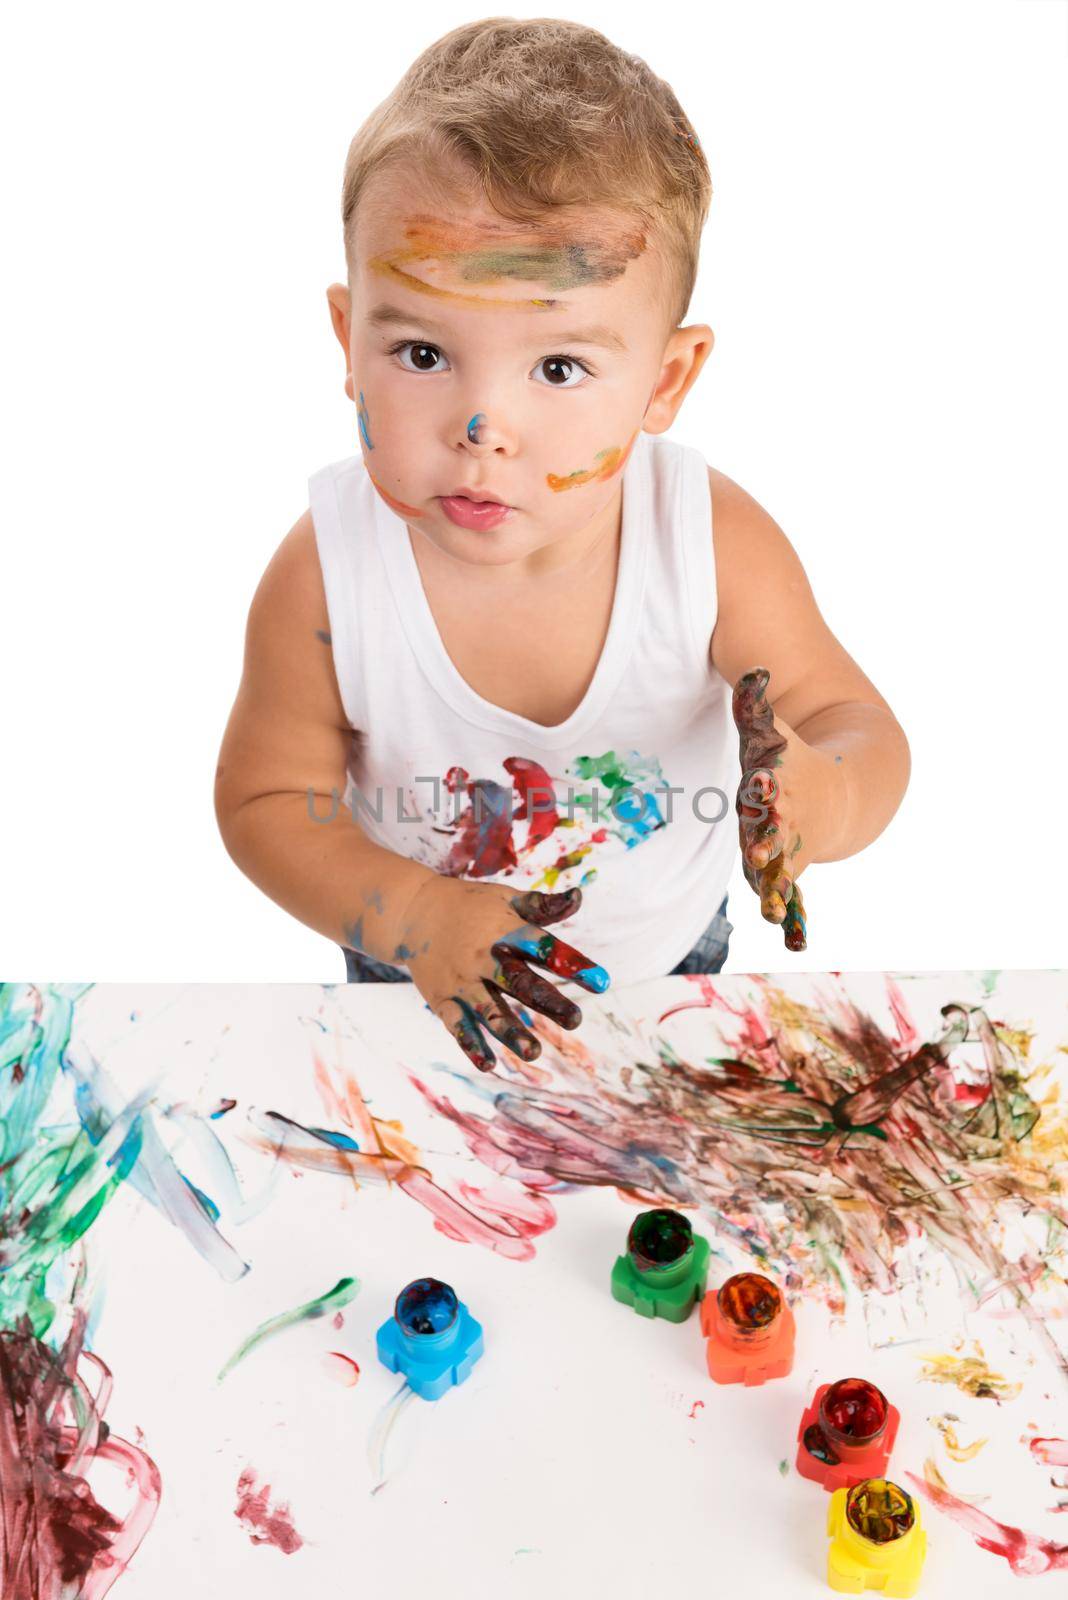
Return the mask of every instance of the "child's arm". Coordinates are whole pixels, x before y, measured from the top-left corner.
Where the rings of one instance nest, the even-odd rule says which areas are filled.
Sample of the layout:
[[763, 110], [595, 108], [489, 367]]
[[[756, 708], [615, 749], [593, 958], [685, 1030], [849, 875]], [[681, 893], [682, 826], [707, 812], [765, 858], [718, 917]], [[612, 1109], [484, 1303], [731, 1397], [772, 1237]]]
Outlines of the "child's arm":
[[328, 614], [310, 513], [305, 513], [283, 541], [260, 581], [249, 612], [242, 679], [220, 750], [215, 787], [215, 810], [223, 841], [235, 864], [275, 902], [336, 943], [357, 947], [385, 963], [405, 962], [420, 993], [474, 1063], [485, 1070], [496, 1064], [486, 1033], [529, 1060], [540, 1054], [540, 1043], [510, 1007], [507, 996], [572, 1029], [582, 1020], [580, 1008], [528, 963], [597, 993], [607, 985], [607, 973], [544, 927], [578, 911], [582, 893], [517, 892], [509, 885], [450, 878], [372, 841], [345, 806], [346, 760], [353, 733], [340, 699], [330, 643]]
[[819, 611], [805, 572], [786, 536], [766, 511], [732, 480], [710, 468], [719, 613], [711, 642], [711, 659], [732, 686], [757, 666], [766, 669], [774, 730], [784, 742], [774, 762], [780, 834], [776, 840], [773, 822], [743, 831], [748, 867], [757, 874], [763, 912], [769, 921], [784, 922], [790, 884], [809, 862], [838, 860], [860, 851], [881, 833], [897, 809], [909, 780], [910, 758], [906, 736], [883, 697], [829, 629]]
[[305, 513], [285, 538], [266, 569], [251, 604], [246, 631], [243, 675], [219, 753], [215, 784], [215, 814], [226, 849], [238, 867], [274, 901], [310, 927], [339, 944], [355, 944], [379, 960], [394, 961], [408, 906], [421, 885], [435, 875], [430, 869], [373, 842], [343, 806], [347, 753], [353, 734], [340, 700], [329, 638], [329, 623], [310, 514]]

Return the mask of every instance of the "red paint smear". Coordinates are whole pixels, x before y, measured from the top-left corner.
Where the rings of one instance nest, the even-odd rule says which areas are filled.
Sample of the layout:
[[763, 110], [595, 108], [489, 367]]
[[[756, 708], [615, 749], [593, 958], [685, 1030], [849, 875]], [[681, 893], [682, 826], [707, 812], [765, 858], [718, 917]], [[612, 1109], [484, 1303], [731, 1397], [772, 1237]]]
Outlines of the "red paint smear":
[[[540, 764], [525, 757], [509, 756], [501, 764], [511, 776], [516, 804], [503, 786], [491, 779], [472, 779], [464, 767], [450, 767], [443, 780], [449, 794], [463, 793], [470, 804], [455, 818], [455, 837], [443, 870], [449, 876], [482, 877], [508, 871], [517, 865], [520, 854], [529, 854], [560, 825], [552, 779]], [[512, 827], [515, 821], [528, 821], [527, 840], [521, 852], [517, 849]]]
[[689, 1417], [691, 1419], [695, 1419], [697, 1410], [704, 1408], [705, 1403], [698, 1399], [693, 1404]]
[[360, 1378], [360, 1369], [356, 1361], [342, 1352], [330, 1351], [324, 1359], [327, 1365], [327, 1369], [336, 1382], [346, 1387], [354, 1387]]
[[302, 1547], [304, 1541], [294, 1527], [288, 1504], [280, 1503], [273, 1507], [269, 1504], [270, 1484], [256, 1488], [256, 1475], [250, 1466], [242, 1471], [237, 1484], [238, 1503], [234, 1515], [243, 1523], [252, 1543], [273, 1545], [287, 1555], [294, 1553]]
[[[0, 1333], [0, 1592], [5, 1600], [56, 1600], [75, 1593], [83, 1600], [102, 1600], [132, 1558], [155, 1516], [161, 1493], [159, 1472], [146, 1453], [118, 1437], [108, 1437], [103, 1415], [111, 1387], [111, 1375], [101, 1360], [81, 1350], [86, 1318], [78, 1311], [62, 1349], [56, 1351], [34, 1335], [27, 1318]], [[123, 1521], [98, 1501], [84, 1474], [101, 1463], [116, 1467], [135, 1495], [133, 1508]], [[94, 1396], [76, 1370], [82, 1357], [99, 1370], [100, 1384]]]
[[1036, 1460], [1048, 1465], [1059, 1466], [1068, 1466], [1068, 1440], [1052, 1438], [1035, 1438], [1030, 1441], [1030, 1449]]
[[342, 1329], [344, 1325], [344, 1317], [341, 1311], [337, 1312], [332, 1320], [332, 1324], [335, 1329], [338, 1330]]
[[556, 1225], [556, 1212], [550, 1201], [527, 1190], [503, 1185], [481, 1188], [462, 1182], [457, 1185], [466, 1206], [421, 1173], [401, 1181], [401, 1189], [429, 1210], [435, 1218], [435, 1227], [447, 1237], [463, 1243], [478, 1243], [500, 1255], [515, 1260], [529, 1260], [535, 1256], [535, 1248], [530, 1239]]
[[946, 1489], [930, 1483], [912, 1472], [905, 1473], [927, 1498], [968, 1532], [979, 1547], [1003, 1557], [1016, 1575], [1027, 1576], [1068, 1569], [1068, 1545], [1063, 1545], [1002, 1523], [975, 1507], [960, 1500]]

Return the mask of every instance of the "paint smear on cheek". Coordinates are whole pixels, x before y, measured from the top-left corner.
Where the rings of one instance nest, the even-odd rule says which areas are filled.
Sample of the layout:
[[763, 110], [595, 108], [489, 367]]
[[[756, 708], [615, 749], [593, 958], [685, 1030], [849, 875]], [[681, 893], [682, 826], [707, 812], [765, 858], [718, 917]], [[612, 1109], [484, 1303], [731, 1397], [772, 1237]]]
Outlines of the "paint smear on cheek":
[[369, 472], [368, 474], [373, 485], [379, 494], [391, 510], [404, 517], [419, 518], [426, 514], [420, 509], [409, 505], [397, 499]]
[[640, 430], [636, 430], [626, 447], [613, 446], [596, 453], [594, 467], [589, 469], [578, 469], [564, 476], [551, 473], [547, 474], [546, 481], [550, 489], [557, 493], [593, 482], [606, 481], [624, 467]]
[[373, 450], [374, 446], [370, 436], [370, 419], [364, 395], [361, 389], [359, 396], [357, 416], [359, 431], [364, 444], [368, 450]]

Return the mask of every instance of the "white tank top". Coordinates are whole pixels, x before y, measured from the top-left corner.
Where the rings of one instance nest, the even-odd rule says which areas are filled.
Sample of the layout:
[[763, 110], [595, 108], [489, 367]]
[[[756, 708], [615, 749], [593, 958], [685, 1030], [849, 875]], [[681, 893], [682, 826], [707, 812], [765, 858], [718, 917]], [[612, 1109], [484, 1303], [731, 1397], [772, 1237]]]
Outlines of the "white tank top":
[[388, 508], [372, 485], [360, 454], [326, 465], [309, 478], [310, 505], [322, 570], [339, 695], [353, 730], [342, 805], [374, 841], [448, 875], [550, 891], [582, 886], [583, 903], [576, 915], [549, 929], [606, 969], [614, 986], [667, 974], [692, 947], [723, 900], [738, 845], [734, 804], [740, 773], [730, 687], [708, 658], [717, 604], [707, 465], [697, 449], [641, 432], [623, 469], [621, 539], [611, 621], [596, 671], [581, 703], [563, 723], [548, 727], [493, 704], [476, 693], [452, 663], [435, 624], [404, 520]]

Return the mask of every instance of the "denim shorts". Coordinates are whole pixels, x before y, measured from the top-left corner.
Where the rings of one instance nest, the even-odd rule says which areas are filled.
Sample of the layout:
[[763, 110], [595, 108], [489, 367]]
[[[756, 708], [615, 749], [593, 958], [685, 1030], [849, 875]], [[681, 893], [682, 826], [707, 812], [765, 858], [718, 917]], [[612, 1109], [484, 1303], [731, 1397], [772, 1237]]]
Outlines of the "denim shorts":
[[[729, 938], [734, 926], [727, 919], [727, 897], [725, 896], [716, 914], [690, 951], [671, 971], [671, 975], [680, 974], [716, 974], [722, 969], [728, 954]], [[342, 946], [348, 982], [412, 982], [410, 976], [396, 967], [377, 960], [364, 953]]]

